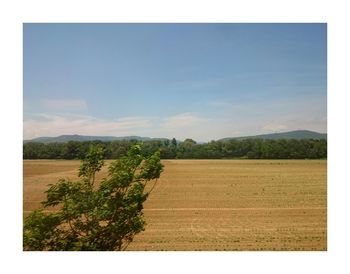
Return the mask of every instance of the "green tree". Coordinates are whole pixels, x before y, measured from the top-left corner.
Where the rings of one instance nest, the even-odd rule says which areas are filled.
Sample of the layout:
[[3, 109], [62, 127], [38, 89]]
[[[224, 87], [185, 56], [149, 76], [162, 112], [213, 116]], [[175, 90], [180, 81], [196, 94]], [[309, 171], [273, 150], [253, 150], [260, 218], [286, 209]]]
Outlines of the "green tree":
[[70, 141], [65, 144], [65, 145], [62, 152], [62, 158], [65, 159], [78, 159], [79, 157], [79, 150], [80, 142], [76, 141]]
[[[154, 187], [164, 167], [160, 162], [160, 153], [156, 152], [147, 158], [142, 155], [140, 145], [133, 145], [126, 155], [111, 163], [108, 170], [108, 178], [104, 179], [96, 186], [96, 175], [101, 169], [104, 164], [103, 156], [104, 152], [102, 146], [92, 145], [89, 150], [79, 169], [80, 180], [75, 182], [64, 179], [60, 179], [56, 184], [51, 185], [46, 192], [47, 196], [42, 208], [35, 211], [26, 218], [24, 225], [24, 250], [124, 250], [133, 239], [134, 235], [144, 230], [145, 224], [142, 211], [144, 202]], [[49, 206], [55, 208], [50, 213], [46, 213]], [[147, 183], [153, 181], [151, 185], [146, 188]]]
[[177, 153], [177, 157], [181, 159], [194, 158], [193, 152], [196, 145], [196, 142], [192, 139], [188, 138], [183, 141], [183, 142], [179, 144]]
[[176, 148], [177, 146], [177, 141], [174, 137], [171, 141], [171, 145]]

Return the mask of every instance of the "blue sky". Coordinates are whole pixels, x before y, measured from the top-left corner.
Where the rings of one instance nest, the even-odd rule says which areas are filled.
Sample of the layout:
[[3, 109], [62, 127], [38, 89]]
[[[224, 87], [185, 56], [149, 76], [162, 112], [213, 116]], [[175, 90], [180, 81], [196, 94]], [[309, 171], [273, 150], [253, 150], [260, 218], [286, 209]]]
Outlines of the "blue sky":
[[41, 136], [57, 136], [63, 134], [104, 135], [121, 136], [134, 135], [183, 139], [192, 138], [198, 141], [206, 141], [227, 137], [304, 129], [327, 132], [327, 24], [24, 24], [24, 138], [29, 139]]

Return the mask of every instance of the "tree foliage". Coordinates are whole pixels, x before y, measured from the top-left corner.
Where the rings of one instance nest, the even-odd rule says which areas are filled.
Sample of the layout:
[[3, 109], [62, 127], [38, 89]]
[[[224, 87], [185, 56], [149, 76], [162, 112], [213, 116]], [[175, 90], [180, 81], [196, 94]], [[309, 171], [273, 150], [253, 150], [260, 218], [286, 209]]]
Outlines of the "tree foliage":
[[[260, 139], [247, 139], [239, 140], [235, 139], [218, 141], [211, 141], [207, 143], [197, 143], [191, 139], [180, 142], [173, 138], [172, 140], [158, 140], [144, 141], [141, 146], [141, 150], [144, 156], [149, 156], [159, 150], [162, 159], [214, 159], [237, 158], [266, 159], [312, 159], [327, 158], [327, 140], [321, 139], [303, 139], [299, 140], [293, 139], [268, 140]], [[46, 144], [38, 143], [24, 143], [23, 154], [24, 159], [81, 159], [88, 151], [90, 144], [98, 144], [104, 148], [104, 158], [111, 159], [119, 158], [125, 156], [132, 145], [136, 144], [136, 140], [123, 140], [110, 142], [94, 141], [79, 142], [73, 141], [66, 143], [50, 143]]]
[[[160, 162], [160, 152], [156, 152], [146, 158], [141, 154], [141, 145], [135, 145], [130, 148], [126, 155], [111, 163], [108, 169], [108, 178], [103, 178], [99, 185], [95, 184], [96, 176], [104, 164], [104, 151], [101, 145], [92, 145], [82, 162], [79, 171], [79, 181], [73, 181], [61, 179], [55, 184], [51, 185], [46, 192], [47, 197], [42, 208], [31, 213], [26, 219], [24, 225], [24, 250], [124, 250], [133, 239], [136, 234], [144, 230], [145, 222], [142, 211], [143, 204], [154, 187], [163, 170], [163, 166]], [[152, 182], [150, 186], [146, 188], [148, 182]], [[48, 208], [54, 209], [47, 213]]]

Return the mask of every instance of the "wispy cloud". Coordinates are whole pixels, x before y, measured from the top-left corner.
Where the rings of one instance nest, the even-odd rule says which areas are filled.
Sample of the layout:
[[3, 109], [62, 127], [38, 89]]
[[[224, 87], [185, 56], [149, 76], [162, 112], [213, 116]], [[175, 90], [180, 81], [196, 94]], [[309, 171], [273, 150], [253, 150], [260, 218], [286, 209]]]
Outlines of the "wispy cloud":
[[158, 118], [154, 120], [154, 127], [150, 129], [149, 134], [150, 137], [163, 137], [172, 138], [174, 137], [178, 139], [183, 140], [187, 138], [191, 138], [200, 141], [205, 141], [212, 138], [212, 132], [209, 130], [212, 123], [212, 119], [205, 117], [198, 113], [186, 112], [162, 118]]
[[24, 139], [30, 139], [41, 136], [57, 136], [65, 134], [98, 135], [110, 135], [114, 136], [137, 135], [153, 137], [175, 137], [180, 139], [191, 138], [198, 140], [205, 140], [208, 134], [208, 129], [210, 126], [211, 119], [205, 118], [196, 113], [187, 112], [163, 118], [157, 117], [122, 117], [115, 119], [101, 119], [90, 116], [70, 114], [58, 114], [36, 113], [27, 114], [26, 117], [31, 117], [24, 120]]
[[280, 132], [288, 129], [288, 126], [287, 126], [283, 124], [271, 123], [268, 124], [264, 126], [263, 125], [262, 131], [265, 132]]
[[166, 117], [148, 117], [144, 116], [122, 117], [114, 119], [103, 119], [85, 115], [68, 114], [26, 113], [26, 117], [24, 121], [24, 139], [30, 139], [42, 136], [57, 136], [65, 134], [98, 135], [120, 136], [135, 135], [153, 137], [158, 137], [175, 138], [183, 140], [187, 138], [191, 138], [197, 141], [208, 141], [228, 137], [251, 135], [275, 132], [280, 132], [301, 129], [307, 129], [322, 132], [326, 132], [326, 116], [310, 115], [305, 119], [303, 114], [299, 117], [295, 115], [266, 116], [262, 115], [251, 115], [243, 120], [239, 114], [207, 118], [204, 114], [192, 112], [185, 112]]
[[118, 136], [129, 135], [138, 133], [142, 129], [147, 128], [152, 126], [152, 122], [150, 119], [142, 117], [125, 117], [111, 120], [101, 119], [89, 116], [77, 115], [54, 115], [39, 113], [41, 114], [33, 115], [30, 119], [24, 120], [24, 138], [29, 139], [41, 136], [56, 136], [64, 134], [98, 135], [113, 135]]
[[187, 127], [199, 125], [199, 124], [208, 122], [210, 119], [203, 118], [198, 115], [197, 114], [188, 112], [189, 113], [183, 113], [179, 114], [163, 119], [161, 126], [166, 129], [179, 129], [187, 128]]

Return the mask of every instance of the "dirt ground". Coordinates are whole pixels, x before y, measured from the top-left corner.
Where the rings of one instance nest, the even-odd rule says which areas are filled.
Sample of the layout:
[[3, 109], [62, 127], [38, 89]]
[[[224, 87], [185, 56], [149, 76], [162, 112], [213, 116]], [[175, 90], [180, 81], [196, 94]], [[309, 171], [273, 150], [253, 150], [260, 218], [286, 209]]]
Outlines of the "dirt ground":
[[[146, 202], [144, 211], [147, 224], [145, 231], [137, 235], [127, 250], [231, 250], [327, 250], [327, 160], [164, 160], [165, 170], [152, 194]], [[80, 161], [50, 160], [25, 160], [23, 166], [24, 172], [23, 195], [23, 208], [25, 217], [32, 210], [38, 207], [45, 197], [44, 193], [49, 183], [54, 183], [60, 178], [76, 179]], [[104, 168], [98, 178], [106, 177], [106, 168]]]

